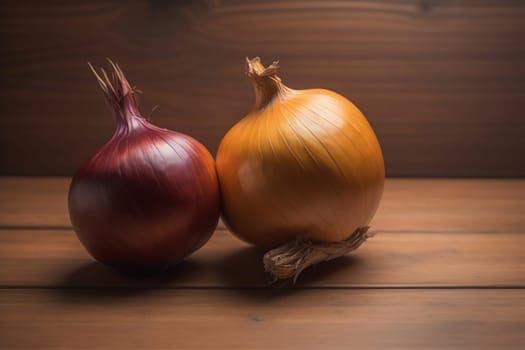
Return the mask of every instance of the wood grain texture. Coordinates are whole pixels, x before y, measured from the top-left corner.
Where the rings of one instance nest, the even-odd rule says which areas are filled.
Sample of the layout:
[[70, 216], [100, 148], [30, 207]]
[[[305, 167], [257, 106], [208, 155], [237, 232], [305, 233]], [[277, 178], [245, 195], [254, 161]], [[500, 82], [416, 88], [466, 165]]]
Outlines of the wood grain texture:
[[525, 298], [522, 290], [332, 290], [258, 291], [250, 290], [194, 291], [178, 290], [172, 291], [146, 290], [129, 294], [123, 291], [43, 290], [0, 290], [0, 346], [4, 349], [164, 349], [168, 348], [185, 349], [349, 349], [522, 349], [525, 342]]
[[[378, 211], [372, 222], [373, 229], [385, 232], [393, 231], [400, 232], [414, 231], [419, 232], [455, 231], [460, 232], [525, 232], [525, 180], [515, 179], [511, 180], [409, 179], [387, 179], [384, 194]], [[2, 177], [0, 181], [0, 227], [9, 228], [17, 227], [36, 228], [69, 228], [70, 224], [67, 209], [67, 194], [70, 178], [24, 178]], [[219, 228], [223, 229], [224, 225], [220, 223]]]
[[383, 146], [388, 174], [394, 176], [525, 176], [525, 163], [521, 160], [525, 147], [525, 120], [522, 113], [525, 96], [525, 3], [519, 0], [492, 1], [486, 0], [445, 1], [411, 0], [381, 1], [280, 1], [208, 0], [190, 1], [138, 0], [121, 3], [110, 0], [96, 0], [80, 4], [62, 0], [44, 4], [36, 0], [2, 1], [0, 9], [0, 77], [0, 174], [31, 175], [69, 175], [112, 134], [112, 122], [97, 86], [86, 65], [86, 60], [100, 65], [108, 55], [122, 64], [132, 82], [144, 91], [142, 110], [147, 117], [155, 104], [161, 105], [151, 118], [156, 124], [194, 135], [214, 151], [224, 133], [252, 107], [253, 99], [250, 85], [243, 73], [243, 57], [260, 55], [265, 62], [281, 59], [283, 80], [292, 88], [324, 87], [340, 92], [355, 102], [370, 120]]
[[191, 349], [195, 348], [238, 349], [522, 349], [525, 342], [525, 225], [524, 221], [525, 180], [387, 180], [384, 202], [374, 222], [384, 230], [350, 255], [305, 271], [295, 287], [288, 284], [271, 285], [269, 276], [262, 270], [261, 253], [245, 245], [221, 227], [203, 248], [182, 263], [155, 274], [134, 274], [119, 272], [93, 262], [79, 243], [67, 220], [66, 197], [69, 178], [0, 178], [0, 349]]
[[[525, 235], [512, 233], [489, 234], [463, 233], [414, 233], [380, 234], [368, 240], [357, 251], [336, 260], [318, 265], [303, 272], [296, 287], [366, 287], [370, 288], [431, 287], [525, 287]], [[229, 232], [218, 231], [205, 246], [182, 263], [155, 274], [132, 274], [116, 271], [95, 262], [85, 251], [73, 232], [68, 230], [50, 231], [16, 231], [0, 230], [0, 286], [69, 288], [73, 287], [186, 288], [271, 288], [271, 277], [263, 270], [262, 253], [235, 238]], [[291, 286], [288, 282], [282, 286]]]
[[36, 178], [4, 177], [0, 179], [0, 226], [6, 227], [71, 227], [68, 211], [67, 200], [68, 191], [71, 180], [70, 178]]

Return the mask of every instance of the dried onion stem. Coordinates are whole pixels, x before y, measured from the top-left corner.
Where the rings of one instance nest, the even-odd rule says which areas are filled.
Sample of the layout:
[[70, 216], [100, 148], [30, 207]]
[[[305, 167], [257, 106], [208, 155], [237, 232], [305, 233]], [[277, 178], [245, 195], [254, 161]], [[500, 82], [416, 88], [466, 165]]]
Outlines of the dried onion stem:
[[269, 251], [264, 256], [263, 260], [265, 270], [274, 276], [276, 280], [292, 278], [295, 283], [300, 274], [305, 268], [323, 261], [328, 261], [342, 256], [356, 249], [370, 237], [375, 234], [368, 231], [369, 227], [367, 226], [358, 229], [344, 241], [329, 243], [315, 243], [304, 237], [299, 237], [294, 241]]

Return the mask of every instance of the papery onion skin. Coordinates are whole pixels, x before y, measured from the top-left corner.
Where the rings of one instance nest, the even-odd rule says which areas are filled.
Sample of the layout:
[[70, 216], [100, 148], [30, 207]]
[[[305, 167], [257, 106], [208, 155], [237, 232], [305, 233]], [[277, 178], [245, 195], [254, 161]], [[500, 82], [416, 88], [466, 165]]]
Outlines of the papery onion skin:
[[223, 219], [232, 232], [245, 241], [264, 248], [273, 248], [303, 236], [315, 242], [338, 242], [346, 239], [359, 228], [368, 226], [378, 207], [383, 191], [385, 171], [381, 148], [374, 132], [366, 119], [356, 106], [339, 94], [325, 89], [293, 90], [284, 86], [276, 74], [277, 68], [276, 63], [265, 69], [257, 58], [248, 62], [248, 73], [255, 87], [256, 103], [253, 110], [228, 131], [221, 142], [216, 158], [216, 162], [222, 194]]
[[89, 253], [98, 261], [110, 265], [127, 268], [154, 268], [179, 261], [201, 247], [210, 238], [217, 224], [220, 213], [220, 196], [214, 161], [207, 149], [195, 139], [183, 134], [156, 127], [141, 117], [137, 109], [133, 90], [128, 84], [118, 66], [114, 66], [122, 98], [117, 104], [108, 99], [114, 110], [117, 127], [113, 138], [82, 165], [73, 178], [69, 193], [69, 211], [74, 230]]

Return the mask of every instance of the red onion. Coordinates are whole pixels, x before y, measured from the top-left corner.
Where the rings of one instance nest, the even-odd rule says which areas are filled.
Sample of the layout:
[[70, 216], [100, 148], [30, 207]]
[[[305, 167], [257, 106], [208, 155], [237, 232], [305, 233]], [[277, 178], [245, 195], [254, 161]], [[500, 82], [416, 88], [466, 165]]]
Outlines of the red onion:
[[200, 248], [209, 239], [217, 224], [220, 213], [220, 196], [214, 161], [207, 149], [196, 140], [186, 135], [157, 127], [151, 124], [142, 117], [137, 109], [136, 90], [130, 86], [119, 66], [110, 62], [113, 68], [110, 76], [103, 70], [99, 76], [91, 66], [113, 112], [116, 128], [114, 135], [105, 145], [82, 165], [73, 178], [69, 192], [69, 212], [73, 227], [80, 241], [95, 259], [106, 264], [123, 267], [155, 267], [178, 261]]

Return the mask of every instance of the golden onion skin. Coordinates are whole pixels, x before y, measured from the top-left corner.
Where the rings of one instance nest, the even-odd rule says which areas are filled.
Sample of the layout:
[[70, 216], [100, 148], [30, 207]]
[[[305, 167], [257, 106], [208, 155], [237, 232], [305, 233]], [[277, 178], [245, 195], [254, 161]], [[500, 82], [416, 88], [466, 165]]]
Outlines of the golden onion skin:
[[216, 163], [222, 194], [223, 219], [232, 232], [245, 241], [260, 247], [272, 248], [294, 240], [298, 236], [305, 236], [316, 242], [336, 242], [344, 240], [360, 227], [368, 226], [378, 207], [383, 191], [385, 171], [381, 148], [374, 132], [365, 117], [353, 103], [337, 93], [325, 89], [293, 90], [283, 85], [276, 73], [278, 67], [276, 63], [265, 69], [257, 58], [248, 62], [248, 73], [255, 87], [256, 101], [254, 109], [227, 132], [218, 149]]

